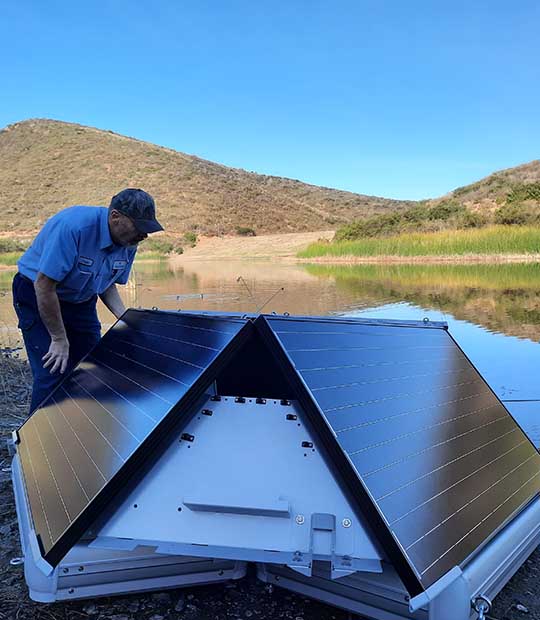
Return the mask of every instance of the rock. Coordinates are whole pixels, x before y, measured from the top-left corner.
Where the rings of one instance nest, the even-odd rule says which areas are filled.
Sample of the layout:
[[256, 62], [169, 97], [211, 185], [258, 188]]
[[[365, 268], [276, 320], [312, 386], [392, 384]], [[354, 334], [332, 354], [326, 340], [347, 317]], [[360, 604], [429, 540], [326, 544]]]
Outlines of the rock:
[[236, 590], [234, 589], [230, 589], [227, 593], [228, 597], [232, 599], [237, 599], [242, 598], [242, 594]]
[[109, 620], [130, 620], [129, 616], [125, 614], [114, 614], [109, 617]]
[[515, 607], [517, 610], [523, 613], [529, 613], [529, 609], [525, 606], [521, 604], [517, 603]]
[[177, 612], [181, 612], [184, 610], [185, 604], [185, 600], [183, 595], [181, 595], [176, 604], [174, 608], [175, 611]]
[[253, 616], [253, 612], [252, 612], [249, 610], [248, 609], [245, 613], [245, 616], [248, 617], [248, 618]]
[[137, 600], [133, 600], [135, 601], [130, 601], [128, 605], [127, 604], [127, 609], [130, 613], [134, 613], [138, 611], [140, 607], [140, 602]]
[[94, 603], [90, 603], [83, 607], [83, 612], [89, 615], [94, 615], [98, 613], [98, 611], [97, 607]]
[[193, 594], [188, 594], [186, 598], [191, 601], [192, 600], [195, 598]]
[[153, 614], [155, 615], [150, 616], [149, 620], [164, 620], [164, 616], [157, 614]]
[[171, 597], [169, 593], [165, 592], [160, 592], [156, 593], [153, 593], [151, 599], [161, 604], [167, 604], [171, 602]]

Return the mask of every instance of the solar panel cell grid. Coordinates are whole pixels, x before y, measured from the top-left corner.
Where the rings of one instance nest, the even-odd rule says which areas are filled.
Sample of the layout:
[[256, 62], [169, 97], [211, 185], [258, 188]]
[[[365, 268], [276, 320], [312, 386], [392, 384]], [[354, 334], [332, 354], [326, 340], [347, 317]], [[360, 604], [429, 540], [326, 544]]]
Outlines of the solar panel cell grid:
[[[446, 331], [442, 329], [354, 324], [337, 320], [290, 320], [268, 317], [268, 321], [291, 362], [299, 372], [311, 397], [333, 431], [327, 438], [337, 442], [352, 464], [364, 490], [376, 505], [380, 520], [374, 525], [388, 528], [404, 554], [411, 571], [425, 588], [457, 564], [461, 564], [540, 489], [540, 455]], [[326, 433], [326, 425], [320, 424], [321, 432]]]
[[129, 311], [121, 322], [108, 332], [93, 351], [19, 430], [21, 462], [35, 528], [40, 537], [46, 558], [57, 558], [59, 547], [64, 547], [76, 522], [84, 514], [91, 515], [91, 508], [97, 497], [121, 471], [211, 363], [241, 329], [245, 321], [133, 311]]

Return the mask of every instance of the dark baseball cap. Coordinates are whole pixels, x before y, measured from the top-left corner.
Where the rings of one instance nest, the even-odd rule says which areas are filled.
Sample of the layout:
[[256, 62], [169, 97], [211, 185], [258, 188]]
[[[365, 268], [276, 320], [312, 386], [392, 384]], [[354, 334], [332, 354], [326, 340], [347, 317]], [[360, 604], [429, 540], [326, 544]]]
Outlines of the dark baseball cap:
[[151, 233], [164, 230], [160, 223], [157, 221], [155, 213], [155, 202], [151, 195], [141, 189], [126, 188], [111, 198], [110, 209], [114, 209], [130, 218], [141, 233]]

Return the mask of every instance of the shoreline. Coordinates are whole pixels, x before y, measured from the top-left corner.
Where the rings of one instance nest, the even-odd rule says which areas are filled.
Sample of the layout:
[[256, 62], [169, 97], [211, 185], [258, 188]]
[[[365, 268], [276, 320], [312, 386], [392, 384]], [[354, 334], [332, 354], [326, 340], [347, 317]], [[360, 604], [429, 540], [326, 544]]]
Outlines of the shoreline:
[[[312, 244], [322, 242], [326, 245], [334, 236], [335, 230], [321, 230], [319, 231], [283, 233], [260, 235], [248, 237], [230, 235], [218, 237], [209, 237], [201, 236], [194, 247], [185, 247], [182, 254], [165, 255], [159, 256], [157, 252], [145, 247], [144, 242], [140, 247], [137, 262], [166, 261], [173, 267], [192, 262], [213, 261], [271, 261], [301, 264], [305, 263], [346, 265], [365, 264], [483, 264], [528, 263], [540, 262], [540, 252], [528, 253], [488, 253], [407, 255], [399, 254], [374, 254], [368, 255], [346, 254], [341, 255], [329, 254], [307, 257], [297, 256]], [[15, 271], [17, 267], [13, 260], [13, 253], [9, 253], [11, 258], [6, 257], [12, 264], [2, 263], [3, 254], [0, 254], [0, 271]]]
[[350, 264], [427, 264], [492, 264], [515, 263], [531, 263], [540, 262], [540, 253], [536, 254], [479, 254], [457, 255], [423, 255], [415, 256], [393, 255], [367, 256], [359, 256], [349, 255], [340, 257], [332, 256], [323, 256], [307, 258], [297, 258], [298, 263]]
[[[433, 255], [413, 256], [394, 255], [372, 256], [355, 256], [351, 255], [339, 257], [324, 256], [307, 258], [300, 258], [293, 254], [262, 254], [251, 256], [243, 254], [238, 256], [204, 254], [198, 256], [187, 254], [164, 255], [160, 257], [153, 256], [146, 259], [143, 252], [136, 262], [157, 262], [166, 261], [175, 266], [188, 262], [237, 261], [254, 261], [263, 263], [273, 261], [296, 264], [359, 265], [365, 264], [378, 265], [399, 264], [403, 265], [412, 264], [429, 264], [433, 265], [448, 264], [525, 264], [540, 263], [540, 253], [534, 254], [489, 254], [449, 255], [437, 256]], [[17, 265], [5, 265], [0, 262], [0, 272], [17, 271]]]

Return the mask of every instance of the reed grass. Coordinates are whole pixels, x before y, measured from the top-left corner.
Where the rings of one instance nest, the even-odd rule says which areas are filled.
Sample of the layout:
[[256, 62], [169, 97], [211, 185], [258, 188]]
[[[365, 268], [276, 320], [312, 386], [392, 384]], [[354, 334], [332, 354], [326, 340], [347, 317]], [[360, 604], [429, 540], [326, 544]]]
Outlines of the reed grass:
[[461, 256], [474, 254], [478, 255], [517, 254], [534, 254], [540, 252], [540, 227], [532, 226], [506, 226], [500, 225], [477, 229], [471, 229], [418, 233], [405, 233], [393, 236], [376, 238], [366, 238], [354, 241], [339, 241], [330, 243], [318, 242], [312, 244], [297, 255], [301, 258], [363, 256]]
[[22, 254], [22, 252], [6, 252], [4, 253], [0, 253], [0, 265], [7, 266], [15, 266]]

